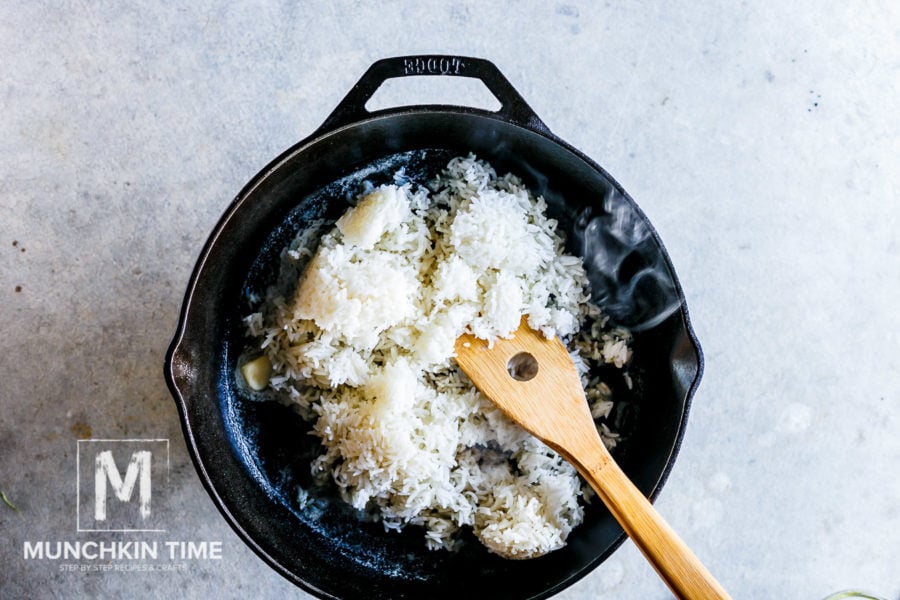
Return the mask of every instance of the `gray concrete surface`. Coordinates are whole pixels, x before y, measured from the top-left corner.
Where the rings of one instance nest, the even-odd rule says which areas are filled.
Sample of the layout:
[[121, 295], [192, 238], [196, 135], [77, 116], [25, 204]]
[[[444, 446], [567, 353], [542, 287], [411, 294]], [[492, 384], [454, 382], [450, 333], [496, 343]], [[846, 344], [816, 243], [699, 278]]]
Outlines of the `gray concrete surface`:
[[[0, 597], [306, 598], [246, 549], [214, 508], [190, 463], [161, 369], [188, 277], [201, 245], [232, 196], [271, 158], [315, 128], [372, 61], [390, 55], [435, 52], [482, 56], [495, 62], [555, 132], [602, 164], [630, 191], [658, 229], [678, 270], [707, 359], [682, 452], [657, 506], [737, 598], [820, 598], [841, 588], [865, 587], [891, 600], [900, 598], [900, 249], [898, 194], [898, 5], [893, 2], [591, 2], [469, 1], [213, 3], [1, 2], [0, 7], [0, 316], [4, 345], [0, 383], [0, 488], [18, 511], [0, 503]], [[76, 439], [158, 438], [171, 440], [167, 534], [105, 534], [76, 532]], [[25, 558], [25, 542], [117, 539], [221, 542], [221, 559], [174, 560], [175, 572], [65, 571], [71, 561]], [[669, 594], [629, 542], [601, 567], [557, 597], [569, 600], [666, 598]], [[452, 102], [482, 102], [485, 94], [470, 86], [391, 87], [377, 100], [385, 105], [437, 95]]]

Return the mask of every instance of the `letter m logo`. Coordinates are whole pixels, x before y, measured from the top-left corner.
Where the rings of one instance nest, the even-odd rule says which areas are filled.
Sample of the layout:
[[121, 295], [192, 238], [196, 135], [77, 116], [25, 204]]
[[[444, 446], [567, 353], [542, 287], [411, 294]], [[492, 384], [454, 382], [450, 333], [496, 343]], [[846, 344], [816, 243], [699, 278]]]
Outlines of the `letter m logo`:
[[165, 531], [161, 514], [165, 508], [168, 478], [168, 440], [78, 440], [76, 457], [77, 467], [77, 531]]
[[139, 480], [139, 512], [142, 520], [149, 518], [151, 514], [152, 481], [151, 476], [152, 452], [145, 450], [133, 452], [123, 480], [117, 468], [111, 450], [105, 450], [96, 454], [95, 485], [95, 505], [94, 518], [98, 521], [107, 521], [107, 484], [111, 485], [119, 501], [126, 502], [130, 501], [135, 485]]

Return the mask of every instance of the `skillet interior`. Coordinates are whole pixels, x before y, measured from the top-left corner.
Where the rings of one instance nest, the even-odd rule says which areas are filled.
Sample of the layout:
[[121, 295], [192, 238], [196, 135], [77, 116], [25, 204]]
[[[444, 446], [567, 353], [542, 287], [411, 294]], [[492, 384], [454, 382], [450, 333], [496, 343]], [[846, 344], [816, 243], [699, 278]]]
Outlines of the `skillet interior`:
[[[474, 542], [457, 554], [426, 551], [419, 528], [387, 534], [378, 523], [362, 524], [338, 501], [322, 497], [302, 511], [295, 502], [296, 486], [308, 480], [308, 465], [317, 443], [300, 420], [280, 404], [249, 402], [235, 377], [237, 361], [247, 344], [240, 319], [251, 311], [246, 293], [263, 291], [275, 278], [280, 249], [314, 218], [339, 216], [363, 179], [386, 183], [399, 165], [420, 180], [438, 171], [451, 156], [472, 152], [492, 163], [499, 173], [514, 172], [545, 199], [576, 252], [597, 250], [597, 240], [606, 236], [605, 247], [636, 240], [611, 272], [608, 265], [587, 261], [589, 275], [603, 300], [615, 301], [614, 316], [625, 325], [644, 327], [634, 335], [633, 390], [618, 387], [618, 425], [629, 437], [614, 454], [626, 473], [647, 495], [658, 491], [677, 452], [689, 400], [702, 368], [699, 348], [690, 329], [679, 285], [663, 248], [646, 218], [611, 178], [587, 158], [558, 140], [485, 114], [434, 108], [391, 112], [300, 143], [271, 164], [238, 196], [208, 241], [189, 288], [179, 332], [167, 358], [167, 376], [180, 408], [188, 446], [205, 485], [230, 523], [255, 551], [293, 582], [322, 597], [361, 598], [435, 598], [480, 597], [488, 590], [499, 590], [494, 597], [544, 598], [575, 582], [605, 558], [624, 540], [624, 533], [597, 500], [587, 511], [585, 522], [571, 534], [566, 548], [532, 561], [509, 561], [491, 555]], [[623, 230], [610, 238], [604, 227], [624, 222]], [[637, 277], [650, 269], [654, 277]]]

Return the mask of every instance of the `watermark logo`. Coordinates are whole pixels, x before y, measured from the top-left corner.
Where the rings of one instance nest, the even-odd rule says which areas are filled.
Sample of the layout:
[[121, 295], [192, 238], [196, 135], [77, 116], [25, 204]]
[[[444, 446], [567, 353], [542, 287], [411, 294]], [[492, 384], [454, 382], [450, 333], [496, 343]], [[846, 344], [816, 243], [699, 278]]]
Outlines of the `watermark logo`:
[[210, 561], [221, 561], [223, 557], [223, 542], [176, 539], [161, 540], [156, 536], [109, 536], [104, 532], [164, 532], [168, 517], [169, 457], [169, 441], [165, 439], [94, 439], [76, 441], [76, 528], [78, 532], [99, 532], [95, 535], [79, 535], [77, 539], [27, 540], [23, 542], [22, 553], [24, 561], [53, 563], [60, 572], [158, 572], [189, 571], [190, 565]]
[[169, 444], [167, 439], [136, 440], [138, 439], [119, 440], [78, 440], [76, 454], [77, 476], [76, 480], [77, 498], [76, 524], [78, 532], [164, 532], [169, 461]]

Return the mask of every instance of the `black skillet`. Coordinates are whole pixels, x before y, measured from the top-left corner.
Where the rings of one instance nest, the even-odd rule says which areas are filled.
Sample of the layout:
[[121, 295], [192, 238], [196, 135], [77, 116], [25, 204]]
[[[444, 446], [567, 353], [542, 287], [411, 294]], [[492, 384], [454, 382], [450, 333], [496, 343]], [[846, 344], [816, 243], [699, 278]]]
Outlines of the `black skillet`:
[[[482, 59], [445, 56], [415, 56], [384, 59], [373, 65], [317, 131], [282, 154], [255, 176], [232, 202], [204, 246], [189, 283], [176, 334], [166, 356], [165, 376], [179, 410], [187, 446], [203, 483], [229, 524], [261, 558], [294, 584], [321, 598], [545, 598], [574, 583], [607, 558], [624, 540], [623, 531], [598, 501], [587, 507], [585, 522], [570, 535], [567, 547], [543, 557], [522, 562], [500, 559], [466, 537], [459, 553], [426, 551], [420, 529], [411, 526], [401, 533], [385, 533], [379, 523], [364, 522], [325, 491], [301, 509], [296, 490], [309, 484], [309, 462], [316, 452], [316, 441], [293, 413], [275, 402], [253, 402], [235, 376], [237, 361], [248, 345], [241, 318], [254, 309], [253, 294], [261, 294], [275, 280], [281, 249], [314, 219], [338, 217], [364, 182], [387, 183], [400, 168], [412, 181], [425, 182], [454, 156], [472, 153], [490, 162], [499, 173], [514, 172], [549, 203], [548, 211], [568, 237], [569, 250], [584, 256], [594, 297], [618, 323], [634, 329], [633, 360], [628, 370], [630, 383], [620, 376], [611, 380], [618, 403], [610, 424], [624, 435], [613, 456], [642, 492], [654, 498], [672, 466], [684, 431], [689, 403], [702, 373], [702, 356], [673, 267], [652, 225], [625, 191], [597, 164], [552, 134], [494, 65]], [[476, 77], [503, 105], [497, 112], [454, 106], [415, 106], [368, 112], [364, 105], [385, 79], [418, 75]]]

